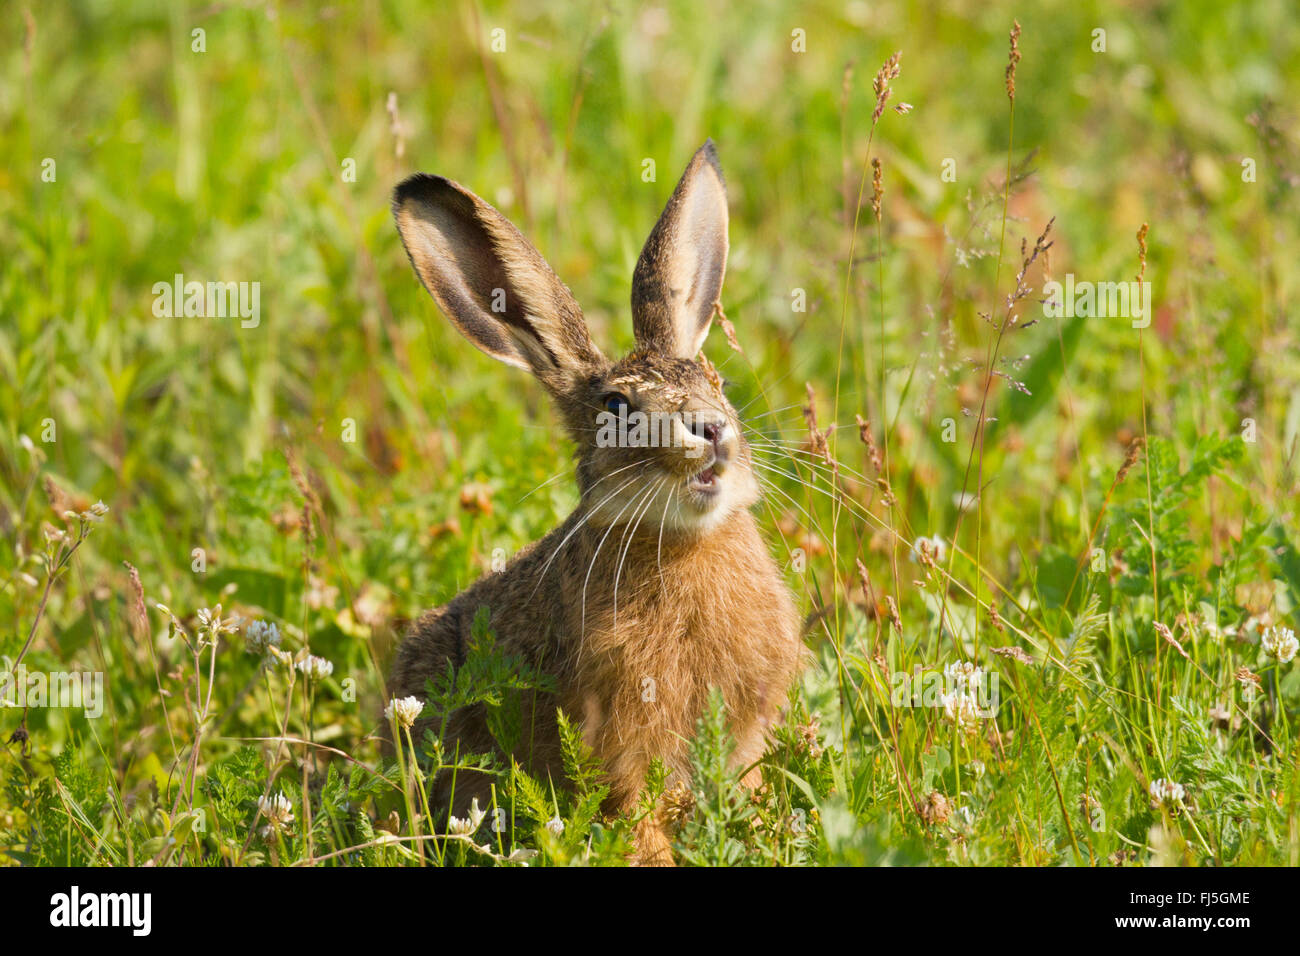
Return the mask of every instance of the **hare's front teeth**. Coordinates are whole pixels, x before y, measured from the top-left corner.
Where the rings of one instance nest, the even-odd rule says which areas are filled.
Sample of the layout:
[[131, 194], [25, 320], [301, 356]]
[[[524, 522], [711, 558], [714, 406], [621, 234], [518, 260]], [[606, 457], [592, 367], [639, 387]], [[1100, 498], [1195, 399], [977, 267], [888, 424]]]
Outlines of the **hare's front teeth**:
[[719, 490], [719, 481], [722, 471], [721, 462], [715, 462], [707, 468], [688, 479], [688, 485], [691, 490], [707, 495], [717, 494]]

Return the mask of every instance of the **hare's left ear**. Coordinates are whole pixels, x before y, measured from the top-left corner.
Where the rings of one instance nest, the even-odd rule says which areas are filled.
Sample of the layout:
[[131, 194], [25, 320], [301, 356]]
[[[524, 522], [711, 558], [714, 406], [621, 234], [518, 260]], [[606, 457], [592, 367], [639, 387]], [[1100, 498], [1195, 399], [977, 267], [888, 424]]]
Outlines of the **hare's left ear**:
[[723, 281], [728, 250], [728, 217], [725, 184], [711, 138], [696, 152], [644, 246], [634, 270], [632, 286], [632, 313], [635, 336], [639, 347], [686, 359], [694, 358], [702, 346], [710, 326]]

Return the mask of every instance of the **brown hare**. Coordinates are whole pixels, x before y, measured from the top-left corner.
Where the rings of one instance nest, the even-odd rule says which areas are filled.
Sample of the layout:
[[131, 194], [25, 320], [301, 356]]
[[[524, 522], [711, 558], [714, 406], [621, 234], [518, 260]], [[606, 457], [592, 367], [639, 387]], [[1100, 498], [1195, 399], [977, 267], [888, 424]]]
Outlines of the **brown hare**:
[[[602, 763], [610, 789], [606, 812], [628, 812], [637, 805], [651, 759], [659, 757], [670, 771], [670, 786], [688, 774], [688, 744], [712, 686], [723, 691], [740, 767], [757, 761], [802, 661], [801, 626], [793, 598], [750, 513], [760, 494], [742, 424], [711, 368], [696, 361], [718, 303], [728, 252], [728, 215], [724, 183], [712, 140], [697, 150], [643, 248], [632, 278], [631, 313], [637, 348], [613, 363], [592, 342], [578, 303], [537, 251], [504, 216], [469, 190], [445, 178], [416, 173], [398, 186], [392, 203], [398, 231], [418, 278], [459, 331], [487, 355], [531, 372], [550, 394], [576, 451], [580, 505], [559, 527], [441, 607], [428, 611], [415, 623], [397, 653], [393, 674], [394, 693], [425, 698], [425, 681], [463, 662], [474, 614], [486, 605], [498, 646], [554, 676], [558, 693], [528, 709], [519, 762], [545, 779], [563, 780], [555, 709], [568, 714]], [[448, 745], [464, 752], [485, 753], [494, 747], [481, 708], [470, 707], [448, 717]], [[488, 777], [462, 775], [435, 783], [438, 805], [462, 814], [474, 796], [488, 804]], [[651, 816], [635, 830], [637, 862], [671, 864], [669, 838]]]

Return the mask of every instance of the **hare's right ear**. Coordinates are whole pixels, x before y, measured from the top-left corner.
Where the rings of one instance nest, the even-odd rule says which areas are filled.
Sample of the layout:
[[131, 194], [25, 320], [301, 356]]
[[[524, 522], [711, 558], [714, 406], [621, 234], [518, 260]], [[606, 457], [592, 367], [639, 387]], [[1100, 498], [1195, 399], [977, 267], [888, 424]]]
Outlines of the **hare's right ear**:
[[565, 390], [575, 376], [605, 361], [592, 342], [577, 302], [541, 256], [506, 217], [469, 190], [443, 177], [416, 174], [403, 181], [394, 192], [393, 211], [399, 234], [413, 266], [423, 285], [461, 333], [482, 351], [510, 365], [531, 370], [553, 393]]
[[708, 140], [697, 150], [648, 239], [635, 266], [632, 287], [632, 320], [639, 347], [686, 359], [693, 359], [704, 343], [720, 296], [728, 252], [728, 217], [725, 185], [712, 139]]

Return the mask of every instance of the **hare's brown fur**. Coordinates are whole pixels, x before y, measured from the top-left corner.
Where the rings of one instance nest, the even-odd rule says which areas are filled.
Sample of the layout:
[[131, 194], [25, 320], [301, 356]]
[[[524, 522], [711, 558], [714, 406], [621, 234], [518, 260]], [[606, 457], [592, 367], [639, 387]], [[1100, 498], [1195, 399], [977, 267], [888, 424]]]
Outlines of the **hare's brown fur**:
[[[475, 614], [486, 606], [498, 648], [554, 676], [558, 691], [525, 702], [523, 736], [515, 758], [542, 778], [563, 779], [555, 708], [570, 715], [601, 762], [610, 788], [607, 811], [626, 812], [637, 804], [651, 759], [663, 760], [674, 782], [688, 774], [688, 747], [711, 686], [722, 690], [736, 742], [735, 764], [755, 764], [801, 663], [802, 645], [795, 603], [748, 510], [758, 498], [751, 455], [738, 415], [724, 397], [716, 377], [694, 360], [714, 312], [726, 259], [726, 199], [710, 143], [694, 158], [646, 246], [634, 276], [633, 317], [639, 349], [618, 363], [609, 363], [590, 341], [575, 302], [532, 247], [490, 206], [450, 181], [416, 177], [399, 187], [394, 212], [416, 272], [462, 332], [490, 355], [531, 370], [549, 390], [576, 448], [581, 505], [561, 526], [517, 555], [502, 571], [486, 575], [447, 604], [422, 615], [398, 651], [393, 672], [394, 695], [424, 697], [426, 681], [464, 662]], [[592, 439], [603, 397], [612, 393], [642, 411], [682, 415], [705, 424], [682, 427], [686, 448], [610, 447]], [[495, 748], [480, 707], [448, 715], [448, 742], [471, 754]], [[461, 773], [435, 782], [437, 804], [462, 815], [473, 798], [488, 802], [488, 778]], [[669, 862], [668, 838], [649, 820], [637, 830], [637, 854], [643, 862]], [[489, 296], [505, 288], [506, 310], [484, 308]]]

